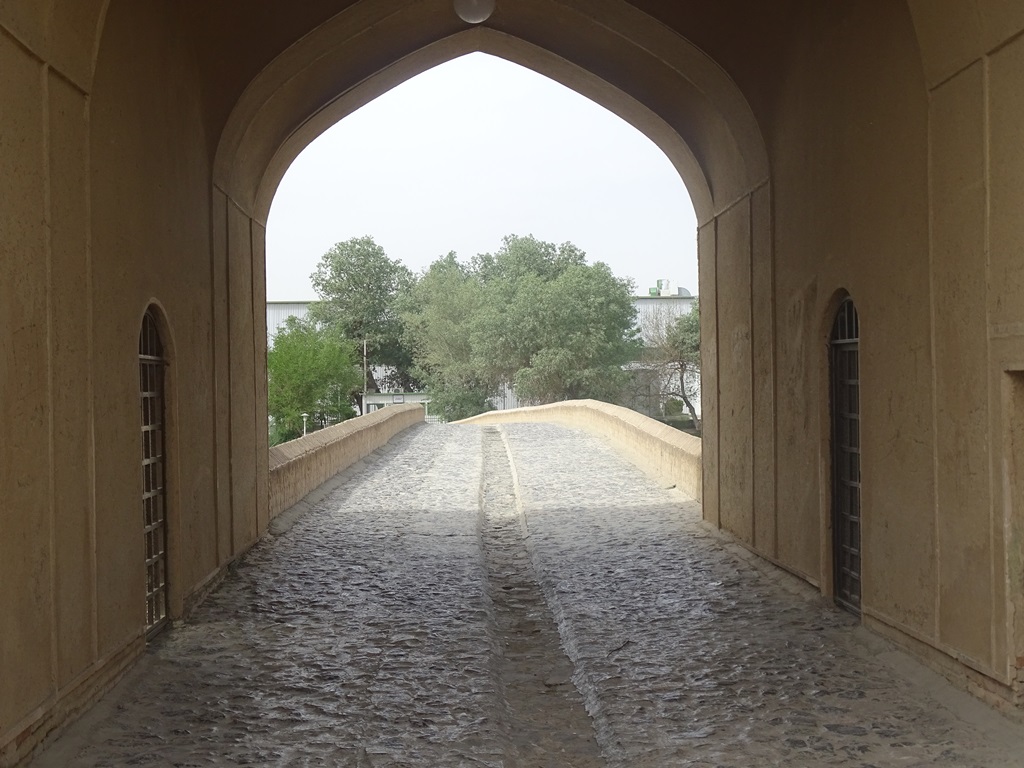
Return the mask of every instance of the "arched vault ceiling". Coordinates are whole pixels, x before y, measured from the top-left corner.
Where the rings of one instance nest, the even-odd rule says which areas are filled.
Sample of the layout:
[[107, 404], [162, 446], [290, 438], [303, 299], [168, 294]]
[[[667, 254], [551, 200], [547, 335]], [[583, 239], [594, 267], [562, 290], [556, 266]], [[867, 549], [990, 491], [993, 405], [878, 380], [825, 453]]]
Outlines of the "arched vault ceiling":
[[619, 115], [658, 144], [673, 163], [687, 187], [697, 211], [710, 211], [713, 206], [703, 171], [686, 144], [672, 128], [643, 105], [591, 74], [544, 50], [486, 28], [466, 30], [420, 50], [331, 102], [294, 131], [275, 153], [262, 178], [255, 200], [255, 215], [261, 219], [266, 216], [280, 180], [296, 156], [325, 130], [384, 91], [399, 84], [413, 75], [466, 53], [482, 51], [530, 68], [577, 91]]
[[36, 2], [0, 3], [0, 25], [43, 61], [47, 62], [84, 93], [90, 90], [103, 23], [110, 0], [40, 0]]
[[220, 139], [215, 166], [215, 182], [242, 208], [263, 221], [281, 175], [298, 152], [329, 125], [391, 87], [439, 63], [476, 49], [502, 56], [556, 79], [611, 109], [649, 135], [670, 156], [689, 188], [702, 222], [767, 179], [768, 166], [760, 131], [744, 97], [725, 71], [695, 46], [655, 19], [620, 0], [519, 0], [503, 3], [485, 27], [467, 27], [452, 13], [450, 0], [375, 0], [357, 3], [329, 19], [281, 53], [253, 79], [235, 105]]
[[998, 48], [1024, 28], [1024, 4], [1018, 0], [909, 0], [908, 4], [912, 15], [928, 85], [934, 87], [982, 56]]

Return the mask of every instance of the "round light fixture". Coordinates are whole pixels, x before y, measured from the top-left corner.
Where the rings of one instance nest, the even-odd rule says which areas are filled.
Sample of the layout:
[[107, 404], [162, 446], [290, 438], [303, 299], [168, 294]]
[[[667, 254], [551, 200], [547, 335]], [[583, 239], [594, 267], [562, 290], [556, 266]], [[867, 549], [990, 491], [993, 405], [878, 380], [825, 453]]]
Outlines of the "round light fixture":
[[470, 24], [478, 24], [487, 20], [495, 10], [496, 0], [454, 0], [454, 8], [458, 16], [464, 21]]

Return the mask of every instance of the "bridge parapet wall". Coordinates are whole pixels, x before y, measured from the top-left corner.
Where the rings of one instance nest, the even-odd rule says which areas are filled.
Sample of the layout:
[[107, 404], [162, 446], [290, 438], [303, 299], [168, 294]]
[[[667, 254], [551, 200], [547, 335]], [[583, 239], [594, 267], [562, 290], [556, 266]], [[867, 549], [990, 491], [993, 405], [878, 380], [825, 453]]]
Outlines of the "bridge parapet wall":
[[477, 425], [517, 422], [553, 422], [588, 431], [606, 438], [632, 461], [646, 471], [664, 481], [671, 482], [698, 501], [702, 501], [702, 443], [700, 439], [626, 408], [593, 400], [576, 400], [531, 407], [490, 412], [458, 422]]
[[269, 511], [271, 519], [284, 511], [336, 474], [385, 444], [394, 436], [415, 424], [424, 422], [425, 411], [421, 405], [408, 404], [388, 407], [270, 448], [269, 455]]

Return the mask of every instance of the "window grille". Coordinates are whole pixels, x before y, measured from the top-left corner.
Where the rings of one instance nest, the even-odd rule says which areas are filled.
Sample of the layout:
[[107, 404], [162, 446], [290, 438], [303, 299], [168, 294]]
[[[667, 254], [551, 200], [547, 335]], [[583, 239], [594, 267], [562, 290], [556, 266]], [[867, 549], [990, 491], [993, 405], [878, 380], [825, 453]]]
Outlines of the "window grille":
[[847, 298], [839, 307], [833, 326], [830, 341], [831, 412], [832, 420], [832, 517], [833, 541], [834, 595], [840, 606], [856, 614], [861, 612], [861, 477], [859, 387], [859, 322], [857, 312], [851, 299]]
[[145, 547], [146, 592], [146, 616], [147, 634], [151, 636], [163, 628], [167, 621], [167, 544], [164, 403], [164, 372], [166, 364], [162, 342], [153, 310], [148, 310], [144, 317], [139, 339], [139, 360], [143, 483], [142, 505]]

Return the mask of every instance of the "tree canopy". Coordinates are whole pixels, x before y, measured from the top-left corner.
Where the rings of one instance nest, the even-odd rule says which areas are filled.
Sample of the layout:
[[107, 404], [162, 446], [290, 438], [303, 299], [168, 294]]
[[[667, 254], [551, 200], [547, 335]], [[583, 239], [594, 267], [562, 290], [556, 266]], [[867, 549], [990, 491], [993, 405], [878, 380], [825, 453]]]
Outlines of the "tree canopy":
[[289, 317], [278, 332], [268, 353], [268, 411], [273, 420], [272, 439], [274, 443], [295, 438], [302, 434], [302, 413], [309, 414], [311, 424], [319, 428], [355, 415], [350, 400], [352, 393], [361, 388], [361, 373], [357, 367], [354, 346], [334, 329], [320, 325], [310, 318]]
[[482, 285], [470, 268], [459, 262], [453, 252], [435, 261], [401, 299], [399, 305], [406, 329], [406, 336], [415, 364], [415, 373], [425, 384], [431, 395], [431, 409], [451, 420], [463, 418], [488, 410], [487, 399], [497, 390], [497, 382], [487, 379], [473, 340], [473, 325], [484, 304]]
[[628, 379], [621, 366], [638, 355], [631, 281], [616, 278], [603, 262], [588, 266], [584, 252], [570, 242], [559, 246], [533, 238], [509, 235], [496, 253], [476, 255], [468, 264], [459, 262], [453, 252], [435, 261], [401, 302], [401, 313], [418, 374], [427, 383], [435, 408], [452, 419], [487, 410], [486, 400], [508, 384], [524, 402], [538, 403], [586, 397], [615, 401]]
[[[413, 361], [404, 341], [402, 322], [395, 310], [396, 298], [411, 287], [415, 280], [412, 272], [399, 261], [391, 259], [372, 237], [364, 236], [337, 243], [323, 255], [310, 280], [320, 300], [311, 305], [310, 314], [316, 321], [360, 345], [366, 340], [367, 358], [370, 365], [390, 368], [389, 382], [374, 382], [388, 389], [416, 389], [416, 383], [411, 380], [410, 373]], [[371, 383], [370, 389], [378, 388]]]
[[491, 399], [510, 388], [523, 403], [537, 404], [585, 397], [620, 403], [631, 375], [622, 368], [641, 355], [631, 281], [615, 277], [605, 263], [588, 264], [585, 253], [571, 242], [557, 245], [526, 236], [508, 235], [497, 251], [478, 255], [463, 263], [453, 252], [437, 259], [417, 277], [367, 236], [336, 243], [322, 258], [311, 280], [321, 300], [312, 304], [307, 320], [288, 319], [268, 354], [270, 411], [279, 432], [286, 437], [301, 434], [301, 413], [307, 412], [322, 424], [352, 413], [348, 398], [362, 389], [361, 346], [366, 339], [369, 365], [392, 371], [379, 383], [383, 389], [428, 390], [432, 411], [452, 420], [489, 410]]

